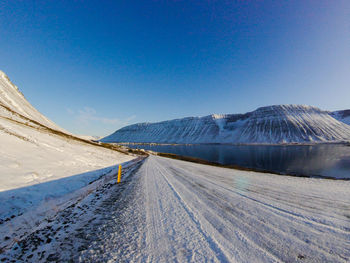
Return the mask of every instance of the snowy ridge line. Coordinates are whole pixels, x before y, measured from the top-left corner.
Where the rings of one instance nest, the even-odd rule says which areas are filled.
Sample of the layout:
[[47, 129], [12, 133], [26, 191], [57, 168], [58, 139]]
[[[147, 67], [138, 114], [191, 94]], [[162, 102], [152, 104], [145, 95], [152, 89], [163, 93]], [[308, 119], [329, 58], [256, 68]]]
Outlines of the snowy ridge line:
[[350, 125], [350, 109], [346, 110], [345, 110], [330, 112], [329, 114], [336, 119], [349, 125]]
[[[0, 224], [0, 236], [9, 237], [6, 241], [2, 241], [0, 251], [4, 251], [11, 248], [16, 243], [20, 240], [25, 239], [27, 236], [46, 225], [48, 221], [52, 220], [56, 215], [59, 212], [74, 204], [78, 203], [95, 191], [115, 178], [117, 174], [117, 164], [111, 167], [103, 169], [104, 173], [99, 175], [99, 177], [87, 183], [87, 185], [74, 191], [52, 199], [44, 200], [37, 206], [28, 211], [25, 211], [18, 216], [10, 220]], [[123, 166], [122, 175], [122, 180], [127, 179], [134, 169], [139, 163], [144, 161], [144, 157], [140, 157], [121, 164]]]
[[[16, 124], [28, 127], [42, 131], [47, 131], [53, 133], [58, 134], [62, 136], [69, 137], [73, 139], [78, 138], [73, 135], [67, 132], [63, 131], [59, 129], [54, 129], [35, 120], [29, 118], [19, 113], [14, 111], [8, 107], [0, 103], [0, 107], [1, 107], [8, 111], [10, 114], [16, 116], [14, 117], [19, 117], [19, 119], [3, 116], [0, 115], [0, 118], [4, 119], [11, 122], [16, 123]], [[83, 139], [80, 140], [83, 141]]]
[[14, 89], [18, 90], [18, 87], [12, 83], [8, 76], [2, 71], [0, 69], [0, 78], [2, 78], [6, 80]]
[[[17, 112], [12, 110], [12, 109], [1, 103], [0, 102], [0, 106], [14, 115], [27, 122], [23, 123], [21, 121], [4, 116], [0, 116], [0, 118], [2, 118], [15, 123], [19, 125], [25, 126], [36, 129], [45, 130], [55, 134], [59, 135], [84, 142], [89, 141], [75, 136], [67, 132], [60, 129], [57, 130], [50, 127], [38, 121], [29, 118]], [[33, 126], [29, 124], [34, 124], [38, 126]]]
[[114, 133], [102, 139], [103, 142], [132, 143], [159, 143], [190, 144], [213, 143], [246, 144], [284, 144], [307, 143], [345, 142], [350, 141], [350, 126], [335, 119], [327, 112], [315, 107], [302, 105], [272, 105], [274, 106], [261, 107], [254, 111], [243, 114], [210, 115], [203, 117], [190, 117], [155, 123], [141, 123], [127, 126], [118, 130]]
[[[29, 123], [33, 123], [43, 128], [49, 129], [47, 128], [50, 128], [41, 123], [31, 119], [30, 118], [23, 115], [13, 110], [0, 102], [0, 107], [4, 108], [6, 110], [17, 117], [24, 120], [24, 121], [28, 121]], [[1, 117], [8, 120], [15, 122], [19, 124], [26, 124], [31, 127], [35, 128], [37, 126], [30, 126], [29, 124], [20, 122], [19, 120], [12, 119], [8, 117], [2, 116], [0, 116]]]
[[[2, 107], [18, 117], [24, 119], [25, 123], [15, 119], [9, 118], [11, 117], [1, 116], [0, 114], [0, 118], [17, 124], [23, 126], [39, 130], [42, 132], [46, 132], [49, 134], [58, 136], [66, 138], [85, 143], [93, 145], [99, 147], [111, 149], [125, 154], [129, 154], [125, 151], [121, 151], [120, 147], [114, 147], [113, 145], [94, 142], [90, 140], [79, 137], [60, 129], [58, 130], [54, 129], [43, 124], [39, 122], [22, 115], [19, 113], [12, 110], [6, 106], [0, 103], [0, 107]], [[35, 125], [30, 125], [30, 124], [34, 124]]]
[[32, 143], [36, 145], [37, 146], [39, 146], [39, 144], [38, 144], [33, 140], [17, 133], [10, 128], [0, 124], [0, 131], [1, 131], [9, 135], [14, 136], [24, 141]]
[[17, 86], [12, 83], [6, 74], [0, 71], [0, 102], [5, 105], [13, 111], [39, 122], [51, 128], [62, 131], [68, 134], [68, 132], [61, 128], [38, 111], [26, 100], [24, 96], [19, 90]]

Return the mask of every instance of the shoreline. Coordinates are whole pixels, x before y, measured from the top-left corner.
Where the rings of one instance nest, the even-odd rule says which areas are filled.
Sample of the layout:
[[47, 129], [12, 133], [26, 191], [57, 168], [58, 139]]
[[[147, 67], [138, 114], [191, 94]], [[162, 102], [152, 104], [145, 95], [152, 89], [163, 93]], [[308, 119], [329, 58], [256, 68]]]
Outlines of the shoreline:
[[147, 153], [167, 158], [184, 161], [196, 163], [204, 165], [206, 165], [225, 168], [238, 170], [243, 171], [264, 173], [276, 175], [281, 176], [287, 176], [307, 178], [337, 180], [350, 181], [350, 178], [337, 178], [328, 176], [316, 175], [308, 175], [297, 173], [285, 173], [256, 168], [250, 168], [237, 165], [226, 165], [215, 162], [208, 161], [203, 159], [193, 157], [185, 156], [169, 153], [156, 152], [150, 151], [146, 151]]
[[135, 142], [105, 142], [103, 143], [110, 144], [114, 145], [113, 144], [125, 146], [126, 145], [138, 145], [159, 146], [189, 146], [210, 145], [216, 145], [237, 146], [307, 146], [328, 145], [339, 145], [350, 146], [350, 142], [343, 141], [345, 142], [317, 142], [311, 143], [313, 142], [307, 143], [277, 143], [273, 144], [269, 143], [249, 143], [251, 144], [245, 143], [163, 143]]

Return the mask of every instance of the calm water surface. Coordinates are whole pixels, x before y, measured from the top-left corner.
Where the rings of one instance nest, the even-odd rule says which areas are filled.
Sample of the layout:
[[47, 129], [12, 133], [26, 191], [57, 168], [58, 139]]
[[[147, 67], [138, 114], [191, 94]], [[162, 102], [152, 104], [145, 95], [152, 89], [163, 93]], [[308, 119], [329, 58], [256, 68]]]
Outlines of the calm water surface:
[[157, 152], [172, 153], [184, 156], [195, 157], [222, 164], [229, 165], [238, 165], [244, 167], [256, 169], [260, 169], [282, 173], [291, 174], [300, 174], [312, 176], [324, 176], [338, 178], [345, 178], [350, 179], [350, 146], [342, 145], [328, 145], [299, 146], [301, 145], [283, 146], [251, 145], [247, 146], [223, 145], [127, 145], [133, 148], [140, 148]]

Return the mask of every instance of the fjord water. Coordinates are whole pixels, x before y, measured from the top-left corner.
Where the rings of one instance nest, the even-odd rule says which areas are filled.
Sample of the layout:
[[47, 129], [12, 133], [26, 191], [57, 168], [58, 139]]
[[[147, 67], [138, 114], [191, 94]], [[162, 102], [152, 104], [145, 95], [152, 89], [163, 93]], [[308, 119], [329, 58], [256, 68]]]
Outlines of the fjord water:
[[342, 179], [350, 179], [350, 146], [338, 144], [299, 145], [233, 145], [211, 144], [185, 145], [153, 145], [145, 144], [143, 145], [127, 145], [133, 148], [140, 148], [157, 152], [170, 153], [185, 156], [194, 157], [226, 165], [236, 165], [248, 168], [288, 174], [312, 176], [321, 176]]

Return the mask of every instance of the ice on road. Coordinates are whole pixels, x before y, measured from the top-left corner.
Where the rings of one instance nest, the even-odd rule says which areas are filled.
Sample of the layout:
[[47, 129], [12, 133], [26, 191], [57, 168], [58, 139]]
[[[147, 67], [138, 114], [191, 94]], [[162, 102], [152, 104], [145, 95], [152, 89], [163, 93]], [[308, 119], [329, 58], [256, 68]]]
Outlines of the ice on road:
[[[350, 181], [343, 181], [290, 177], [220, 168], [158, 157], [150, 156], [128, 179], [123, 185], [113, 184], [106, 188], [104, 193], [97, 194], [103, 201], [87, 203], [79, 206], [91, 211], [81, 215], [86, 223], [83, 227], [72, 220], [63, 233], [56, 233], [58, 236], [46, 253], [52, 255], [57, 254], [57, 258], [64, 261], [70, 259], [83, 262], [243, 262], [350, 262]], [[74, 252], [74, 244], [82, 244], [82, 239], [86, 243]], [[71, 211], [65, 214], [79, 213]]]

